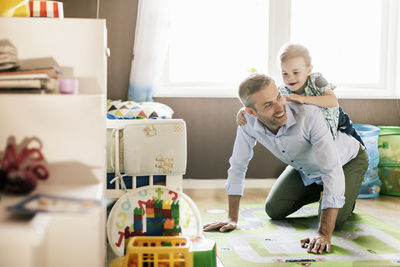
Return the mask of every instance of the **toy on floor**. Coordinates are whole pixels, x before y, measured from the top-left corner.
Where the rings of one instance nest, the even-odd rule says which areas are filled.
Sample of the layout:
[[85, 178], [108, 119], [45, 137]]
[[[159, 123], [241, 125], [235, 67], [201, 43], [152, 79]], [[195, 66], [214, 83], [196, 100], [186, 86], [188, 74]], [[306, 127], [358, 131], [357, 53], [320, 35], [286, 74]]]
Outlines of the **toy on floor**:
[[204, 238], [202, 234], [202, 226], [200, 214], [194, 202], [184, 193], [175, 191], [165, 186], [145, 186], [124, 194], [115, 204], [110, 213], [107, 223], [107, 235], [109, 244], [115, 255], [120, 257], [110, 263], [109, 267], [119, 267], [142, 266], [145, 261], [151, 266], [216, 266], [216, 255], [215, 242]]
[[156, 266], [160, 267], [167, 266], [178, 266], [193, 267], [193, 261], [192, 244], [189, 238], [178, 236], [161, 236], [145, 237], [140, 237], [130, 238], [128, 243], [126, 256], [120, 259], [118, 263], [114, 262], [110, 267], [124, 266], [128, 267], [151, 266]]

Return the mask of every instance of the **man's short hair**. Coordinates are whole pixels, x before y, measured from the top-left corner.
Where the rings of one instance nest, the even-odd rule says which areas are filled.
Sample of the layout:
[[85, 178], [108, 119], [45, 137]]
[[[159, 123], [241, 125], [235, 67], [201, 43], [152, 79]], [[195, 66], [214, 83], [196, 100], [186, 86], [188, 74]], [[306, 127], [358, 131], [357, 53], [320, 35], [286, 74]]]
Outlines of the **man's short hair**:
[[240, 84], [239, 89], [239, 96], [242, 103], [245, 107], [254, 107], [254, 103], [251, 101], [250, 96], [268, 86], [273, 79], [267, 75], [261, 74], [255, 73], [257, 74], [253, 74], [248, 77]]
[[304, 45], [296, 43], [291, 43], [289, 42], [284, 44], [281, 48], [279, 52], [279, 57], [280, 63], [284, 62], [289, 59], [296, 57], [302, 57], [307, 67], [311, 66], [311, 60], [312, 62], [311, 56], [308, 50]]

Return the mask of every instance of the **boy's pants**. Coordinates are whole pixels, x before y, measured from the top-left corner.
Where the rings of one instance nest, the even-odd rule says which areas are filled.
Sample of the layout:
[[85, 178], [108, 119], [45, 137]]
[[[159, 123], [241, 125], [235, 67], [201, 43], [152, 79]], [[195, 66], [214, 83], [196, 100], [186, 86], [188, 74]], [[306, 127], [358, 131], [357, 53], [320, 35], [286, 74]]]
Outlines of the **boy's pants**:
[[[321, 192], [323, 191], [323, 186], [315, 183], [307, 186], [304, 186], [302, 179], [297, 170], [290, 166], [287, 166], [283, 173], [279, 177], [271, 189], [266, 200], [265, 209], [271, 219], [282, 219], [296, 211], [307, 204], [320, 201]], [[343, 166], [343, 168], [345, 179], [345, 203], [343, 207], [339, 209], [336, 222], [336, 226], [340, 226], [350, 215], [354, 208], [356, 199], [359, 194], [364, 175], [368, 167], [368, 157], [364, 148], [360, 146], [357, 156], [349, 162]], [[321, 208], [319, 208], [319, 217], [321, 212]]]

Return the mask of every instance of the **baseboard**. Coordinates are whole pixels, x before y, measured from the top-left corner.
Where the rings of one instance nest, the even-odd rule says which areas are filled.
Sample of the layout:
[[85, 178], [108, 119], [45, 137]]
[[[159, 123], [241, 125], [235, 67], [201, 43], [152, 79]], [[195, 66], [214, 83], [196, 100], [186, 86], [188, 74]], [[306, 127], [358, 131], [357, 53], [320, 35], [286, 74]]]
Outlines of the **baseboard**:
[[[197, 189], [218, 188], [225, 188], [226, 179], [189, 179], [185, 178], [184, 180], [183, 178], [183, 188], [186, 189]], [[271, 188], [274, 183], [275, 183], [276, 179], [277, 178], [246, 178], [245, 181], [245, 188]]]

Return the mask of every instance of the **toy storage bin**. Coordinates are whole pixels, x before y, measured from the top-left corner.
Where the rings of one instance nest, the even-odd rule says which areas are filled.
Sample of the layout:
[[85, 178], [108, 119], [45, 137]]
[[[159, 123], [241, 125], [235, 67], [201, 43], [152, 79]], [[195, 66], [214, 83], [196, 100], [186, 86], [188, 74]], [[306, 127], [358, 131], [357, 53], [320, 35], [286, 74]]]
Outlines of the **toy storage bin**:
[[378, 169], [379, 176], [382, 182], [382, 188], [381, 192], [384, 194], [400, 196], [400, 127], [396, 126], [379, 126], [381, 131], [378, 140], [378, 145], [380, 158], [379, 162]]
[[191, 250], [191, 243], [188, 237], [170, 236], [149, 237], [147, 236], [139, 236], [130, 238], [128, 242], [126, 255], [123, 266], [125, 267], [136, 266], [170, 266], [193, 267], [193, 254]]
[[368, 153], [369, 164], [368, 168], [364, 176], [364, 180], [362, 184], [358, 198], [375, 198], [379, 196], [381, 181], [380, 183], [378, 172], [379, 155], [378, 144], [378, 137], [381, 130], [377, 127], [372, 125], [364, 124], [353, 124], [354, 127], [357, 131], [362, 139], [366, 147], [367, 155]]

